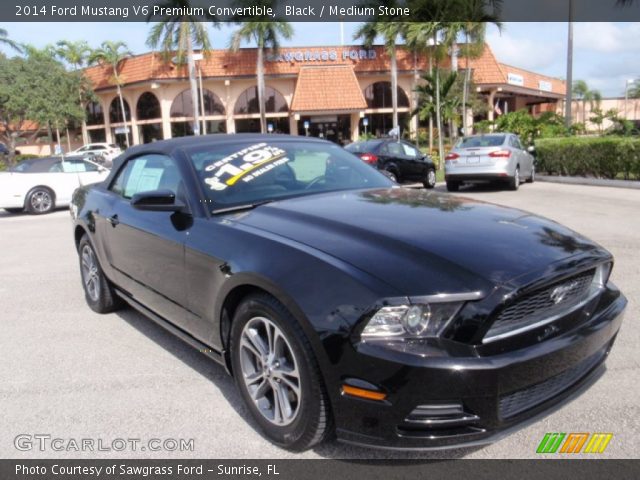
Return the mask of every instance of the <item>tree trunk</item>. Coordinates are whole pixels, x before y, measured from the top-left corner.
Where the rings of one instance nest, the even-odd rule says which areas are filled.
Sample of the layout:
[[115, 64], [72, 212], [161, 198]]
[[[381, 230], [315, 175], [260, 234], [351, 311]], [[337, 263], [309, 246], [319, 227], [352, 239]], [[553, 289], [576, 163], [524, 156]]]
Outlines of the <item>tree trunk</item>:
[[[414, 64], [414, 78], [415, 86], [417, 87], [419, 79], [417, 63], [417, 50], [414, 49], [414, 60], [413, 58]], [[415, 124], [416, 125], [415, 138], [415, 142], [417, 147], [419, 147], [419, 119], [418, 114], [415, 115], [416, 119]], [[418, 108], [418, 95], [415, 87], [412, 92], [413, 103], [412, 107], [415, 112]]]
[[[442, 130], [441, 108], [440, 101], [441, 103], [440, 94], [440, 73], [438, 63], [436, 59], [435, 69], [436, 83], [436, 127], [438, 131], [438, 144], [439, 164], [438, 169], [443, 170], [444, 168], [444, 148]], [[437, 35], [434, 35], [434, 44], [437, 45]]]
[[59, 128], [57, 122], [56, 123], [56, 143], [59, 150], [62, 151]]
[[82, 90], [80, 89], [78, 93], [79, 93], [79, 103], [81, 108], [83, 109], [84, 115], [82, 119], [82, 137], [83, 145], [89, 144], [88, 139], [86, 119], [86, 107], [83, 102], [82, 95]]
[[196, 78], [195, 64], [192, 41], [190, 35], [187, 35], [187, 59], [192, 102], [194, 119], [193, 120], [193, 127], [194, 135], [200, 135], [200, 116], [198, 98], [198, 94]]
[[471, 73], [470, 65], [469, 42], [469, 38], [468, 34], [465, 34], [465, 67], [466, 67], [463, 84], [462, 101], [462, 116], [463, 132], [463, 136], [469, 135], [468, 126], [467, 112], [468, 90], [468, 86], [470, 82], [470, 71]]
[[69, 131], [68, 126], [65, 126], [66, 135], [67, 141], [68, 152], [72, 151], [71, 150], [71, 144]]
[[124, 101], [121, 89], [120, 80], [117, 71], [117, 65], [113, 65], [114, 76], [116, 83], [117, 89], [117, 93], [119, 100], [123, 122], [125, 130], [125, 143], [128, 149], [130, 145], [129, 140], [128, 126], [127, 122], [125, 106], [124, 105]]
[[10, 134], [8, 144], [9, 154], [7, 160], [9, 166], [13, 166], [15, 163], [16, 138], [16, 136]]
[[[433, 114], [429, 114], [429, 153], [431, 154], [433, 150], [434, 145], [433, 130], [434, 125], [433, 118]], [[434, 52], [433, 48], [429, 55], [429, 75], [433, 77], [433, 56]], [[429, 99], [432, 104], [433, 98], [431, 96]]]
[[257, 81], [258, 97], [260, 117], [260, 125], [261, 133], [267, 133], [266, 119], [266, 115], [264, 99], [265, 95], [264, 66], [263, 56], [264, 54], [264, 43], [263, 39], [260, 39], [258, 47], [257, 66]]
[[[395, 48], [395, 44], [390, 52], [391, 62], [391, 90], [393, 114], [392, 123], [394, 129], [398, 127], [398, 103], [397, 92], [398, 88], [397, 65]], [[400, 136], [398, 134], [398, 139]]]

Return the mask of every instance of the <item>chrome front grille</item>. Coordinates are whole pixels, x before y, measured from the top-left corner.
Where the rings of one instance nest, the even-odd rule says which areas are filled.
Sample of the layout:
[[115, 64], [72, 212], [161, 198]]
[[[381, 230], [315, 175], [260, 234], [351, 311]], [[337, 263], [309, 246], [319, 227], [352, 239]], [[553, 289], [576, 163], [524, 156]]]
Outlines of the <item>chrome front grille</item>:
[[483, 341], [485, 343], [517, 333], [568, 313], [574, 309], [587, 299], [592, 289], [596, 269], [591, 269], [522, 296], [498, 312], [490, 328], [486, 334]]

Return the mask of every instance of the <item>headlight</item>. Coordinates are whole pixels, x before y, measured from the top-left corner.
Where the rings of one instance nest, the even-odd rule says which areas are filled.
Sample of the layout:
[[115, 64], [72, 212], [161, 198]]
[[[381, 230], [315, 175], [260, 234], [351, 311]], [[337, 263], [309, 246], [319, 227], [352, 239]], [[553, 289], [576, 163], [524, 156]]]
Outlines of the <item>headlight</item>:
[[377, 311], [367, 324], [361, 334], [362, 340], [373, 340], [436, 337], [440, 335], [449, 322], [459, 310], [464, 302], [450, 302], [446, 303], [438, 303], [392, 306], [384, 307]]

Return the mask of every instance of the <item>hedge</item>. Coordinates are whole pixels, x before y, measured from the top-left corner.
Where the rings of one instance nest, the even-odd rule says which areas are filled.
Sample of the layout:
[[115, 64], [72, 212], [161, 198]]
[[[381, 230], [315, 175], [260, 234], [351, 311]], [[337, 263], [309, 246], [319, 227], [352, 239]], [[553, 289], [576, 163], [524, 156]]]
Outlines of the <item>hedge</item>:
[[539, 139], [535, 141], [537, 160], [537, 171], [553, 175], [576, 176], [585, 176], [612, 179], [620, 177], [627, 179], [640, 179], [640, 138], [624, 137], [565, 137]]

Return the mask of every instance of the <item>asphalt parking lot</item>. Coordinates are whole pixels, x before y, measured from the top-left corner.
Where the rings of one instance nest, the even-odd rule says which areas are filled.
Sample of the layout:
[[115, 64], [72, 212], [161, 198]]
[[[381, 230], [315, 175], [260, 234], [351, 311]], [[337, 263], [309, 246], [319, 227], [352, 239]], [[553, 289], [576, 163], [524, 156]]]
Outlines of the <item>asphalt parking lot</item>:
[[[517, 458], [536, 457], [535, 450], [546, 432], [611, 432], [614, 436], [602, 458], [637, 458], [640, 447], [640, 353], [640, 328], [638, 321], [640, 310], [640, 190], [555, 184], [538, 182], [513, 192], [484, 188], [461, 189], [459, 195], [520, 208], [552, 218], [599, 242], [614, 254], [616, 261], [612, 279], [630, 299], [626, 318], [603, 377], [582, 396], [540, 421], [489, 447], [429, 453], [406, 453], [371, 450], [348, 446], [334, 441], [298, 455], [277, 448], [261, 437], [242, 404], [231, 378], [218, 366], [131, 309], [104, 316], [93, 313], [84, 302], [68, 210], [41, 217], [0, 213], [0, 353], [0, 406], [3, 414], [0, 431], [0, 458], [163, 458], [167, 457], [222, 458], [410, 458], [415, 459], [464, 458]], [[109, 443], [116, 438], [160, 438], [193, 439], [194, 451], [42, 451], [18, 451], [13, 440], [19, 434], [45, 434], [65, 439], [100, 438]]]

